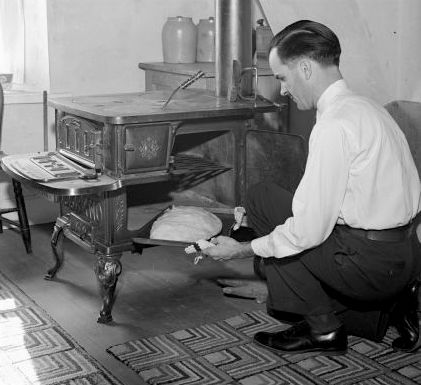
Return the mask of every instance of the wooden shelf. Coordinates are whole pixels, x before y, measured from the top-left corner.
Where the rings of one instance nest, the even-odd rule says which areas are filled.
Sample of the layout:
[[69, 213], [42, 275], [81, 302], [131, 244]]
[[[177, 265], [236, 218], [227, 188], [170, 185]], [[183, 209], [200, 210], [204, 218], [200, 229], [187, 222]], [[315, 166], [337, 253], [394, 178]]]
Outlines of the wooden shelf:
[[[157, 71], [172, 74], [184, 75], [189, 76], [194, 75], [197, 71], [202, 70], [205, 74], [204, 78], [215, 78], [215, 63], [213, 62], [180, 63], [174, 63], [154, 62], [144, 63], [142, 62], [138, 64], [138, 68], [148, 71]], [[272, 71], [268, 68], [267, 64], [262, 62], [262, 63], [257, 65], [259, 75], [264, 76], [272, 76]]]

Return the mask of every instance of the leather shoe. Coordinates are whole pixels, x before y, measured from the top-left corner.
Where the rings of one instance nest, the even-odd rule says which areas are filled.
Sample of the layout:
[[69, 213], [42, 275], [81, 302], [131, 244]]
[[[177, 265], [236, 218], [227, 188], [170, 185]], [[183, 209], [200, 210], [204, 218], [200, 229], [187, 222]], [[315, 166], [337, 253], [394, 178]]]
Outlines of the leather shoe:
[[405, 352], [413, 352], [421, 346], [421, 339], [419, 329], [419, 325], [418, 308], [419, 304], [418, 291], [420, 285], [420, 281], [416, 280], [406, 288], [399, 299], [398, 304], [394, 312], [394, 321], [393, 323], [399, 333], [399, 337], [392, 342], [393, 349]]
[[343, 326], [333, 331], [326, 333], [316, 333], [311, 330], [309, 326], [302, 322], [297, 325], [283, 331], [274, 333], [264, 332], [255, 333], [254, 342], [277, 353], [295, 353], [318, 352], [327, 355], [334, 355], [345, 354], [347, 350], [347, 335]]

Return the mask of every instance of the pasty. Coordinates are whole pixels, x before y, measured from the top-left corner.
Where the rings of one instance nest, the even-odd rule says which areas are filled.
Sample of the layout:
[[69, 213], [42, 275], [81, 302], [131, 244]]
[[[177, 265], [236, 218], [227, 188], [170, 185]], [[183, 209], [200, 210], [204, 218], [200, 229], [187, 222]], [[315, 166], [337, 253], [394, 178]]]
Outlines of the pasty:
[[165, 211], [153, 224], [150, 233], [150, 239], [156, 239], [186, 242], [195, 242], [201, 239], [208, 239], [220, 233], [222, 229], [222, 222], [217, 216], [203, 208], [192, 206], [174, 206]]

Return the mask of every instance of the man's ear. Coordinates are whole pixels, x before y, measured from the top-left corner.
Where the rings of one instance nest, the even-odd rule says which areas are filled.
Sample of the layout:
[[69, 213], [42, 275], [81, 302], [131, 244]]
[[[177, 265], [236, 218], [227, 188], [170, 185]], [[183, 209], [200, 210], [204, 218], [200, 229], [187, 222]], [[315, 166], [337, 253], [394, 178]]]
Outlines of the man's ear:
[[309, 80], [311, 78], [312, 72], [312, 66], [310, 60], [304, 59], [302, 59], [299, 63], [299, 67], [302, 74], [306, 80]]

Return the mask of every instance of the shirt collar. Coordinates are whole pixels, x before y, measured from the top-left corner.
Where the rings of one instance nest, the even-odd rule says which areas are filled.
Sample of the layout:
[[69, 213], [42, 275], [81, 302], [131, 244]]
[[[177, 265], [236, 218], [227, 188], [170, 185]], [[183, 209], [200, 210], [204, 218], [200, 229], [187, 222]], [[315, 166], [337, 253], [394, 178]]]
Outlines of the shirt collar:
[[346, 83], [344, 79], [340, 79], [331, 84], [322, 94], [319, 99], [317, 103], [317, 118], [319, 118], [333, 101], [335, 97], [349, 90]]

